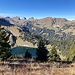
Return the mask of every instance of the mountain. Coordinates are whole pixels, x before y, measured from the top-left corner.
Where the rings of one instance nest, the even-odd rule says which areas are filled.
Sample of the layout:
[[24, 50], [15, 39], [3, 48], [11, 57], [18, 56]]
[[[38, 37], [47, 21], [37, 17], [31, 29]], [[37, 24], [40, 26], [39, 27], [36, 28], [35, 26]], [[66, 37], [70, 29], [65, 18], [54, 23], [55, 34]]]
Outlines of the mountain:
[[4, 27], [7, 32], [11, 34], [10, 41], [11, 42], [13, 43], [11, 44], [18, 45], [25, 45], [25, 44], [33, 46], [35, 44], [36, 46], [36, 44], [41, 37], [42, 36], [47, 40], [63, 40], [71, 38], [75, 38], [75, 23], [74, 19], [73, 21], [70, 21], [64, 18], [56, 18], [48, 17], [41, 19], [35, 19], [32, 17], [28, 19], [27, 20], [24, 16], [21, 20], [21, 18], [17, 16], [15, 17], [10, 18], [12, 17], [0, 17], [0, 25]]
[[12, 26], [12, 25], [9, 21], [2, 18], [0, 18], [0, 25], [3, 26]]

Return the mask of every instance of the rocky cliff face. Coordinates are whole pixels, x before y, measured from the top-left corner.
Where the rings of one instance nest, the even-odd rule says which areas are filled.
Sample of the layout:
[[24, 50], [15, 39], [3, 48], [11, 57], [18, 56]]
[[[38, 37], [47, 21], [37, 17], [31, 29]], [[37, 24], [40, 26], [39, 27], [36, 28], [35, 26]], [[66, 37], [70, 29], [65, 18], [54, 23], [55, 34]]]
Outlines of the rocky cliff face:
[[[46, 26], [50, 25], [48, 26], [55, 25], [63, 26], [67, 21], [68, 23], [68, 20], [64, 18], [56, 18], [48, 17], [41, 19], [35, 19], [32, 17], [27, 20], [24, 16], [21, 20], [20, 17], [16, 16], [17, 17], [11, 17], [13, 18], [7, 17], [3, 18], [6, 20], [7, 20], [12, 24], [19, 25], [24, 25], [26, 23], [24, 22], [31, 21], [33, 24], [34, 25], [38, 26], [39, 24], [39, 27], [44, 27], [42, 26], [48, 27]], [[19, 23], [20, 24], [18, 24], [18, 23]], [[50, 28], [51, 27], [49, 27], [49, 28]]]
[[11, 35], [10, 40], [12, 44], [21, 45], [21, 44], [25, 45], [22, 43], [26, 43], [22, 40], [29, 41], [28, 44], [32, 45], [33, 42], [33, 44], [36, 43], [31, 41], [37, 41], [37, 39], [38, 39], [42, 36], [44, 36], [46, 40], [62, 40], [70, 38], [74, 38], [75, 36], [75, 21], [68, 21], [67, 19], [63, 18], [56, 18], [48, 17], [41, 19], [35, 19], [32, 17], [28, 19], [25, 18], [25, 17], [21, 19], [17, 16], [12, 18], [8, 17], [0, 17], [0, 25], [4, 27], [8, 33], [9, 32]]

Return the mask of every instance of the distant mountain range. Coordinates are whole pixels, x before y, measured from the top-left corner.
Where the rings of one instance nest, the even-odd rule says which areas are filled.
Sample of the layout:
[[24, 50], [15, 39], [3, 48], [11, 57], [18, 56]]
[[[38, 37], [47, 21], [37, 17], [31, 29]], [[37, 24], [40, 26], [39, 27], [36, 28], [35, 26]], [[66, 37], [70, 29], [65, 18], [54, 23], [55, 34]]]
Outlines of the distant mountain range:
[[24, 16], [21, 20], [20, 17], [16, 16], [17, 17], [11, 17], [13, 18], [7, 17], [0, 17], [0, 25], [4, 27], [7, 32], [11, 34], [10, 40], [12, 44], [17, 45], [21, 45], [28, 44], [29, 46], [29, 43], [31, 47], [33, 42], [33, 44], [36, 43], [41, 36], [45, 37], [46, 40], [62, 40], [70, 38], [75, 38], [75, 20], [71, 21], [68, 20], [64, 18], [56, 18], [48, 17], [41, 19], [35, 19], [32, 17], [28, 19], [27, 20]]

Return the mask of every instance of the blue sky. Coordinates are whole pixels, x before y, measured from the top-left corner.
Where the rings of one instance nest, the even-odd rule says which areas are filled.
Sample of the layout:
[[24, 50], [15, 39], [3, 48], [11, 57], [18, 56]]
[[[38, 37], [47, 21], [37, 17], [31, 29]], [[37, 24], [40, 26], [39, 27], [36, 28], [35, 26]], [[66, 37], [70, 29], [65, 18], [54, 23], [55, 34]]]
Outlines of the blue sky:
[[73, 19], [75, 20], [75, 0], [0, 0], [0, 16], [11, 16], [9, 17], [17, 16], [29, 18], [30, 17], [39, 18], [50, 17], [48, 16], [53, 17], [62, 18], [66, 18], [70, 20], [74, 20]]

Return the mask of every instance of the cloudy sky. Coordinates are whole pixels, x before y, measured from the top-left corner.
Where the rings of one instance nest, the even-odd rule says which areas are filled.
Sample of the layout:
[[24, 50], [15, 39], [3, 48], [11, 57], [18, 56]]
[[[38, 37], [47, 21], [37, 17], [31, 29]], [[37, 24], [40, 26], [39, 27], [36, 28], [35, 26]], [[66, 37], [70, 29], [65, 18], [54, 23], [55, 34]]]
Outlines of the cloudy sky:
[[75, 20], [75, 0], [0, 0], [0, 16], [11, 16], [9, 17], [17, 16], [29, 18], [29, 17], [40, 18], [48, 17], [52, 17], [55, 18], [53, 17], [60, 18], [67, 18], [69, 20]]

